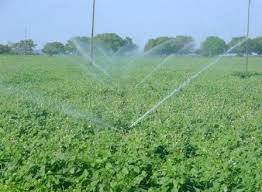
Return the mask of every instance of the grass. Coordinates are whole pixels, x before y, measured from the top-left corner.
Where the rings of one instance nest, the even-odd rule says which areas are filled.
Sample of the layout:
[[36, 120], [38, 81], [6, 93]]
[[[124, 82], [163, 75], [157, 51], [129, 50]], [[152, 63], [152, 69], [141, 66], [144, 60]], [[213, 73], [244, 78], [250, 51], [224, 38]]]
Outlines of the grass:
[[262, 133], [262, 112], [261, 108], [262, 98], [262, 71], [261, 58], [255, 57], [250, 59], [250, 75], [244, 78], [242, 73], [245, 69], [244, 58], [225, 58], [204, 73], [179, 94], [166, 102], [144, 121], [132, 129], [129, 125], [185, 80], [212, 60], [211, 58], [185, 57], [173, 57], [142, 85], [135, 87], [162, 59], [158, 58], [140, 58], [126, 66], [128, 60], [123, 58], [111, 63], [101, 60], [96, 63], [105, 68], [113, 79], [107, 78], [98, 70], [87, 64], [83, 59], [75, 57], [11, 56], [0, 56], [0, 191], [131, 191], [262, 191]]

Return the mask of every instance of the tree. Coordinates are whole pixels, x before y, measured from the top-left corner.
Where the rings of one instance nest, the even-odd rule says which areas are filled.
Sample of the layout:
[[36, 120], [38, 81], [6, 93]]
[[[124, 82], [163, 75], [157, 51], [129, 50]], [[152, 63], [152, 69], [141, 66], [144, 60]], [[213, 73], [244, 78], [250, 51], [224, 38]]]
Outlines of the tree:
[[74, 37], [67, 41], [66, 45], [65, 46], [65, 50], [67, 54], [79, 55], [80, 54], [80, 50], [79, 50], [80, 48], [82, 52], [83, 51], [87, 53], [91, 52], [90, 51], [90, 42], [91, 42], [89, 37], [81, 36], [77, 36], [75, 37]]
[[13, 51], [16, 55], [17, 54], [32, 55], [33, 53], [33, 51], [36, 46], [36, 45], [33, 40], [29, 39], [27, 40], [22, 40], [12, 45], [11, 50], [12, 48], [12, 53]]
[[159, 37], [155, 39], [150, 39], [146, 44], [144, 50], [146, 52], [151, 51], [152, 54], [166, 55], [175, 54], [188, 54], [192, 52], [194, 47], [194, 41], [192, 37], [188, 36], [178, 36], [174, 38], [172, 37]]
[[258, 37], [254, 39], [253, 40], [253, 50], [256, 54], [261, 55], [262, 55], [262, 37]]
[[4, 45], [0, 44], [0, 54], [7, 54], [11, 52], [11, 48], [7, 45]]
[[172, 37], [159, 37], [155, 39], [149, 39], [145, 46], [144, 51], [145, 52], [150, 52], [151, 50], [151, 54], [157, 54], [161, 55], [163, 54], [167, 54], [172, 50], [172, 46], [174, 41], [174, 38]]
[[67, 44], [66, 42], [64, 49], [65, 47], [65, 53], [68, 54], [73, 55], [77, 55], [78, 53], [77, 49], [73, 41], [71, 39], [67, 41]]
[[210, 36], [202, 43], [201, 48], [201, 54], [205, 56], [214, 56], [222, 54], [226, 51], [227, 47], [226, 42], [222, 39], [218, 37], [212, 36]]
[[116, 52], [125, 45], [126, 41], [116, 34], [114, 33], [106, 33], [102, 34], [99, 34], [94, 37], [96, 46], [98, 46], [104, 49], [109, 51]]
[[42, 50], [43, 52], [44, 53], [51, 56], [56, 55], [66, 54], [65, 53], [65, 47], [62, 43], [58, 42], [49, 42], [51, 43], [47, 43]]
[[[112, 53], [126, 54], [135, 50], [138, 48], [137, 46], [130, 37], [125, 37], [127, 38], [123, 39], [119, 36], [117, 34], [111, 33], [106, 33], [102, 34], [99, 34], [94, 37], [94, 48], [95, 54], [105, 54], [100, 52], [104, 51]], [[65, 46], [65, 50], [67, 54], [79, 55], [81, 50], [81, 52], [90, 53], [91, 40], [89, 37], [85, 37], [77, 36], [78, 37], [74, 37], [67, 41], [66, 45]]]
[[175, 44], [176, 48], [175, 53], [178, 54], [184, 55], [192, 53], [194, 49], [194, 39], [192, 37], [188, 36], [176, 36], [175, 40]]
[[236, 37], [232, 38], [232, 40], [228, 43], [228, 47], [230, 48], [242, 42], [243, 42], [243, 43], [233, 49], [230, 53], [233, 53], [239, 55], [237, 56], [242, 56], [246, 54], [246, 44], [248, 44], [248, 53], [251, 54], [254, 50], [254, 41], [250, 39], [248, 39], [244, 44], [244, 40], [247, 38], [243, 36], [241, 37]]
[[122, 55], [126, 55], [132, 53], [138, 49], [138, 46], [133, 42], [132, 38], [128, 37], [127, 36], [124, 40], [124, 45], [115, 52], [119, 55], [124, 54]]

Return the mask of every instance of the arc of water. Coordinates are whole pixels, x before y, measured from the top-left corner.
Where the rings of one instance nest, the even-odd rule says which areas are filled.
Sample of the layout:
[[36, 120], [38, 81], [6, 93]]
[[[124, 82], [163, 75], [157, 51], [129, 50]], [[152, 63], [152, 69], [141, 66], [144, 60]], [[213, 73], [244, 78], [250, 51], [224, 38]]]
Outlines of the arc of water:
[[130, 44], [130, 42], [126, 42], [128, 43], [124, 45], [119, 48], [116, 52], [112, 54], [112, 57], [116, 57], [120, 52], [121, 54], [121, 51], [128, 47]]
[[155, 46], [147, 51], [143, 53], [143, 56], [145, 56], [151, 53], [156, 50], [161, 48], [167, 44], [171, 42], [175, 41], [175, 39], [172, 39], [165, 41], [162, 43], [156, 46]]
[[[170, 40], [165, 41], [162, 43], [156, 46], [155, 46], [149, 50], [143, 53], [142, 56], [143, 57], [150, 54], [151, 53], [156, 50], [159, 49], [169, 43], [173, 41], [174, 41], [174, 39], [170, 39]], [[136, 58], [134, 58], [128, 62], [127, 65], [129, 65], [135, 61], [136, 61]]]
[[88, 71], [88, 69], [84, 63], [78, 61], [75, 61], [72, 57], [67, 57], [67, 58], [71, 65], [75, 65], [76, 62], [77, 62], [77, 63], [80, 68], [82, 72], [84, 72], [89, 75], [93, 77], [95, 80], [104, 85], [106, 83], [102, 80], [100, 79], [102, 78], [98, 78], [96, 74], [92, 73], [91, 74], [89, 69]]
[[95, 117], [91, 114], [85, 111], [82, 111], [63, 101], [56, 98], [41, 95], [37, 92], [29, 91], [13, 86], [8, 85], [8, 86], [4, 84], [4, 83], [0, 78], [0, 89], [4, 90], [12, 94], [16, 93], [17, 94], [22, 95], [26, 95], [27, 100], [28, 99], [35, 104], [41, 106], [45, 103], [47, 105], [57, 112], [58, 112], [76, 119], [86, 119], [91, 122], [101, 125], [101, 126], [113, 129], [115, 128], [111, 125]]
[[153, 113], [157, 109], [165, 102], [172, 97], [177, 94], [181, 91], [186, 87], [196, 78], [212, 66], [218, 63], [224, 56], [224, 54], [226, 54], [228, 53], [248, 40], [246, 39], [245, 39], [234, 46], [229, 49], [222, 55], [219, 55], [215, 60], [208, 64], [195, 74], [189, 78], [181, 84], [168, 95], [162, 99], [155, 105], [144, 114], [131, 124], [130, 128], [132, 128], [145, 119], [149, 115]]
[[179, 54], [183, 53], [181, 52], [184, 51], [193, 46], [195, 45], [191, 42], [192, 43], [188, 43], [184, 45], [180, 50], [179, 48], [178, 54]]
[[99, 51], [99, 52], [103, 53], [102, 54], [106, 59], [107, 60], [111, 63], [113, 64], [114, 63], [111, 57], [107, 54], [106, 53], [101, 47], [96, 46], [96, 47]]
[[106, 76], [111, 79], [112, 79], [112, 76], [107, 73], [108, 72], [103, 69], [103, 68], [96, 64], [97, 63], [93, 60], [91, 58], [79, 45], [74, 39], [73, 42], [77, 49], [83, 57], [91, 62], [92, 62], [93, 66], [101, 72]]
[[112, 54], [112, 57], [114, 57], [118, 55], [124, 48], [126, 48], [127, 45], [129, 45], [129, 43], [126, 45], [124, 45], [118, 49], [115, 53]]
[[[142, 84], [148, 79], [159, 69], [171, 59], [175, 54], [172, 54], [168, 56], [161, 62], [147, 75], [134, 87], [136, 88]], [[191, 46], [191, 43], [189, 43], [185, 45], [176, 52], [179, 53]]]
[[147, 75], [134, 87], [136, 88], [140, 86], [142, 84], [148, 79], [166, 63], [175, 55], [173, 54], [170, 55], [166, 57], [165, 58], [162, 62], [161, 62]]

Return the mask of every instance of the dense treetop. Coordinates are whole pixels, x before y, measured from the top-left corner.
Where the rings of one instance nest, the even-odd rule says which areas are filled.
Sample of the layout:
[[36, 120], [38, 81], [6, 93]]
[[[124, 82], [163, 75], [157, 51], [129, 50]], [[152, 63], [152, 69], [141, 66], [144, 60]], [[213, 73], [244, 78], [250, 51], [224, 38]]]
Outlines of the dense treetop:
[[[145, 54], [154, 55], [187, 55], [194, 54], [206, 56], [216, 56], [225, 53], [229, 48], [234, 46], [244, 40], [245, 40], [245, 37], [234, 37], [227, 43], [222, 38], [214, 36], [207, 37], [201, 44], [200, 48], [196, 48], [193, 37], [189, 36], [180, 35], [175, 37], [171, 37], [163, 36], [148, 40], [145, 45], [144, 50]], [[138, 46], [134, 42], [132, 38], [128, 37], [124, 38], [114, 33], [105, 33], [101, 34], [97, 34], [94, 38], [94, 50], [96, 55], [102, 54], [117, 55], [126, 55], [131, 54], [138, 50]], [[91, 47], [91, 38], [86, 36], [78, 36], [70, 38], [66, 43], [58, 42], [49, 42], [42, 48], [42, 53], [49, 55], [59, 55], [63, 54], [74, 55], [80, 55], [83, 53], [89, 54]], [[17, 54], [26, 55], [35, 54], [36, 45], [33, 40], [29, 39], [13, 43], [9, 43], [8, 45], [0, 44], [0, 54]], [[242, 56], [246, 53], [246, 47], [248, 47], [248, 53], [253, 54], [262, 55], [262, 37], [258, 37], [251, 39], [232, 50], [230, 53], [235, 55]]]

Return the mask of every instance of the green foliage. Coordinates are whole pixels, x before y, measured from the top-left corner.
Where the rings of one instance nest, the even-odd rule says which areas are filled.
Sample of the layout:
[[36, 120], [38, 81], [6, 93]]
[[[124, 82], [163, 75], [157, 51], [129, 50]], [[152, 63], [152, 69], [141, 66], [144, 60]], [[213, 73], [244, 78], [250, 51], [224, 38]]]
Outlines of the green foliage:
[[132, 39], [130, 37], [126, 37], [125, 39], [122, 38], [118, 35], [114, 33], [106, 33], [102, 34], [99, 34], [94, 37], [96, 45], [106, 50], [112, 51], [113, 53], [119, 51], [120, 49], [123, 53], [132, 51], [136, 49], [137, 49], [137, 45], [134, 44]]
[[163, 60], [159, 58], [146, 58], [136, 60], [139, 67], [127, 65], [129, 76], [116, 70], [130, 61], [121, 57], [110, 72], [113, 77], [112, 82], [104, 81], [98, 73], [92, 76], [94, 70], [79, 57], [70, 57], [22, 56], [11, 56], [1, 55], [0, 60], [0, 186], [0, 191], [51, 191], [152, 191], [193, 191], [215, 192], [222, 191], [241, 191], [250, 192], [262, 190], [262, 126], [261, 94], [262, 75], [261, 57], [250, 57], [250, 70], [258, 74], [243, 79], [231, 74], [241, 72], [244, 59], [238, 57], [222, 59], [220, 63], [201, 76], [188, 87], [175, 97], [171, 99], [136, 128], [125, 130], [133, 121], [183, 81], [212, 60], [212, 58], [200, 57], [174, 57], [150, 79], [140, 87], [134, 89], [134, 85]]
[[253, 41], [253, 49], [254, 53], [259, 54], [257, 55], [262, 55], [262, 37], [259, 37], [255, 38], [251, 41]]
[[151, 54], [162, 55], [166, 55], [175, 54], [179, 55], [188, 54], [193, 52], [194, 45], [194, 41], [192, 37], [188, 36], [178, 36], [174, 38], [172, 37], [159, 37], [155, 39], [150, 39], [146, 44], [144, 50], [146, 52], [150, 51]]
[[194, 49], [194, 39], [192, 37], [188, 36], [177, 36], [175, 39], [176, 48], [176, 52], [175, 53], [180, 55], [184, 55], [192, 53]]
[[43, 52], [44, 53], [51, 56], [56, 55], [61, 55], [65, 53], [65, 47], [62, 43], [58, 42], [49, 42], [51, 43], [47, 43], [42, 50]]
[[243, 79], [248, 78], [250, 78], [254, 76], [262, 76], [262, 73], [256, 72], [234, 72], [233, 75]]
[[138, 50], [138, 46], [133, 42], [132, 38], [128, 37], [127, 36], [124, 40], [124, 45], [122, 47], [118, 48], [119, 49], [115, 52], [118, 53], [120, 55], [127, 55], [133, 52]]
[[[243, 44], [231, 51], [231, 53], [234, 53], [240, 56], [243, 56], [245, 54], [246, 50], [245, 44]], [[232, 47], [244, 40], [246, 37], [242, 36], [244, 37], [237, 37], [231, 38], [233, 39], [229, 42], [228, 47]]]
[[[151, 49], [160, 45], [169, 43], [170, 42], [174, 41], [174, 38], [168, 37], [159, 37], [155, 39], [152, 39], [148, 40], [148, 41], [145, 46], [144, 51], [147, 52], [151, 50]], [[160, 49], [159, 53], [161, 53], [161, 50], [163, 49]]]
[[225, 53], [227, 46], [224, 40], [218, 37], [212, 36], [208, 37], [207, 37], [205, 41], [202, 43], [201, 48], [201, 54], [204, 56], [208, 56], [210, 57], [218, 55]]
[[11, 52], [11, 48], [7, 45], [4, 45], [0, 44], [0, 54], [7, 54]]
[[106, 49], [111, 50], [114, 52], [115, 52], [120, 49], [120, 48], [124, 46], [125, 42], [121, 37], [114, 33], [106, 33], [102, 34], [99, 34], [94, 37], [96, 38], [94, 38], [97, 45]]
[[[104, 34], [99, 34], [94, 37], [94, 50], [96, 54], [97, 55], [101, 55], [101, 48], [103, 52], [104, 50], [108, 53], [117, 53], [120, 55], [127, 54], [137, 50], [138, 47], [133, 41], [130, 37], [125, 37], [127, 38], [123, 39], [119, 36], [117, 34], [111, 33], [106, 33]], [[65, 45], [66, 53], [73, 55], [78, 55], [80, 54], [78, 48], [77, 50], [77, 46], [82, 49], [85, 53], [90, 53], [91, 39], [88, 37], [74, 37], [69, 40]]]
[[77, 55], [78, 53], [78, 51], [72, 39], [70, 39], [70, 41], [69, 39], [65, 45], [65, 52], [70, 55]]
[[[248, 53], [250, 54], [254, 52], [254, 40], [250, 39], [249, 38], [246, 42], [237, 47], [230, 52], [239, 55], [237, 56], [242, 56], [246, 54], [246, 47], [248, 44]], [[229, 42], [228, 47], [232, 47], [245, 40], [247, 38], [245, 37], [235, 37]]]
[[29, 39], [27, 40], [22, 40], [16, 43], [12, 44], [11, 48], [13, 53], [20, 55], [32, 55], [33, 53], [33, 51], [36, 46], [36, 45], [33, 40]]
[[67, 41], [66, 45], [65, 46], [65, 51], [67, 54], [74, 55], [78, 55], [80, 54], [78, 48], [80, 48], [87, 53], [91, 52], [90, 51], [90, 38], [88, 37], [82, 36], [82, 37], [80, 36], [76, 36], [78, 37], [74, 37]]

